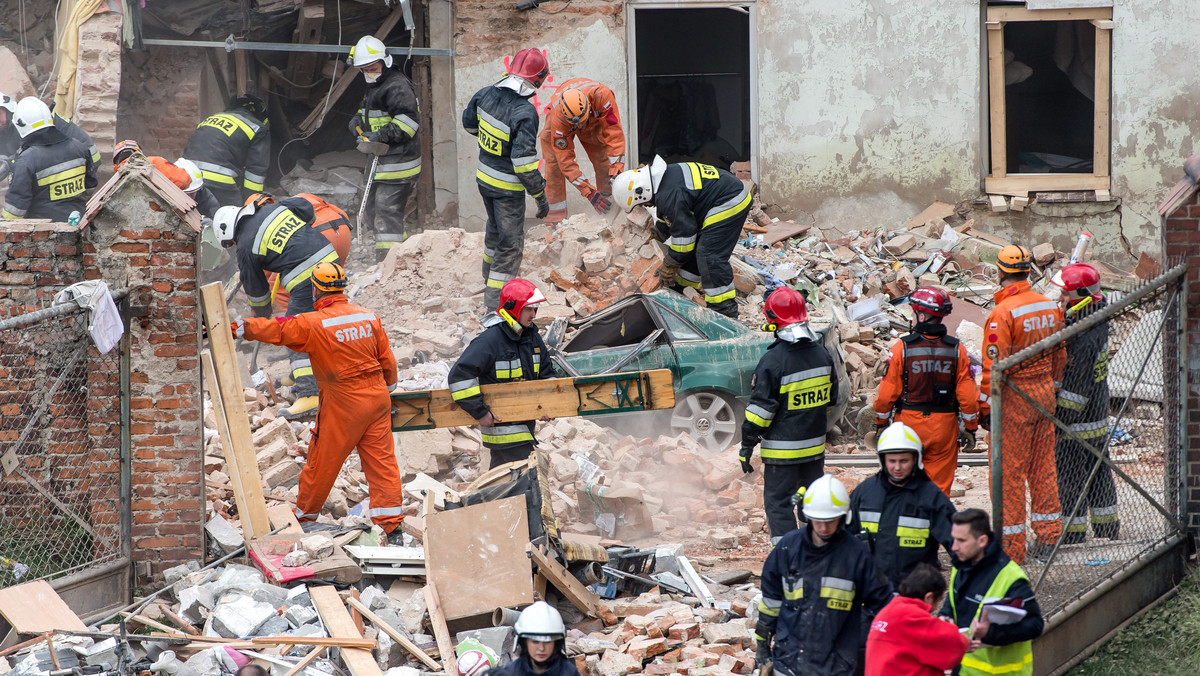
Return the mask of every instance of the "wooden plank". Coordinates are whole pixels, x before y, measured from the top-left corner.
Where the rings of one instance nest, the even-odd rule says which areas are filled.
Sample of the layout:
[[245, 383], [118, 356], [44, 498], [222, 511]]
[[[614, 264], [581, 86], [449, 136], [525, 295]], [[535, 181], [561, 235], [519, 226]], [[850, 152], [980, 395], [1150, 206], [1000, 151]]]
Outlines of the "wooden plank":
[[160, 605], [160, 609], [165, 617], [173, 622], [186, 633], [193, 637], [201, 635], [199, 631], [188, 621], [180, 616], [165, 605]]
[[217, 411], [224, 411], [229, 437], [227, 444], [223, 437], [223, 446], [227, 462], [227, 472], [232, 480], [244, 537], [248, 542], [266, 535], [270, 530], [261, 477], [259, 473], [243, 393], [243, 388], [238, 366], [222, 284], [215, 282], [201, 287], [205, 324], [210, 342], [212, 370], [217, 386], [211, 391], [220, 393], [221, 406]]
[[234, 54], [235, 66], [235, 71], [237, 94], [240, 96], [246, 94], [249, 80], [248, 73], [248, 58], [246, 50], [235, 50]]
[[1111, 44], [1112, 34], [1110, 25], [1108, 29], [1097, 26], [1095, 30], [1095, 64], [1093, 97], [1094, 103], [1094, 132], [1093, 175], [1106, 177], [1110, 175], [1110, 94], [1111, 70]]
[[303, 530], [295, 516], [294, 510], [286, 504], [279, 504], [267, 508], [267, 512], [270, 523], [273, 528], [283, 528], [276, 534], [289, 535], [296, 535], [303, 534]]
[[423, 549], [418, 547], [373, 546], [345, 546], [346, 551], [355, 558], [362, 561], [383, 565], [398, 563], [424, 565], [426, 560]]
[[570, 600], [579, 610], [591, 617], [598, 617], [596, 606], [596, 596], [591, 592], [573, 575], [554, 559], [545, 554], [541, 549], [529, 544], [529, 551], [534, 562], [538, 568], [538, 573], [542, 575]]
[[44, 634], [57, 629], [76, 631], [87, 631], [87, 627], [44, 579], [6, 588], [0, 590], [0, 613], [18, 634]]
[[417, 646], [406, 636], [395, 629], [376, 615], [358, 599], [349, 599], [348, 603], [360, 613], [365, 618], [403, 647], [412, 655], [434, 671], [441, 671], [443, 667]]
[[1007, 170], [1006, 106], [1005, 89], [1005, 63], [1004, 54], [1003, 25], [990, 23], [990, 18], [987, 26], [988, 64], [988, 77], [991, 171], [992, 177], [1005, 177]]
[[303, 657], [299, 662], [286, 672], [284, 676], [295, 676], [302, 671], [322, 653], [328, 648], [325, 646], [317, 646]]
[[511, 497], [426, 516], [425, 563], [428, 579], [443, 591], [440, 599], [445, 618], [452, 620], [493, 612], [496, 607], [515, 607], [534, 602], [529, 560], [525, 553], [529, 538], [525, 495]]
[[904, 229], [911, 229], [922, 226], [929, 221], [938, 218], [945, 219], [955, 214], [955, 206], [942, 201], [935, 201], [904, 225]]
[[[318, 44], [322, 43], [325, 12], [323, 0], [303, 0], [297, 15], [297, 20], [292, 42], [304, 44]], [[314, 82], [320, 71], [320, 60], [324, 55], [313, 53], [293, 52], [288, 55], [286, 78], [292, 82], [306, 85]], [[311, 87], [298, 87], [289, 84], [288, 89], [291, 93], [291, 98], [306, 98]]]
[[[589, 382], [593, 377], [563, 378], [485, 385], [480, 388], [485, 402], [502, 421], [535, 420], [543, 416], [557, 418], [611, 412], [615, 409], [638, 410], [669, 409], [675, 405], [673, 380], [669, 369], [657, 369], [649, 371], [614, 374], [601, 381]], [[398, 431], [472, 425], [476, 424], [475, 419], [453, 401], [448, 388], [440, 390], [392, 393], [393, 410], [392, 429]]]
[[1106, 176], [1094, 176], [1090, 174], [1019, 174], [998, 178], [993, 176], [985, 178], [985, 191], [990, 194], [1026, 194], [1039, 191], [1060, 191], [1077, 190], [1082, 191], [1109, 190], [1110, 179]]
[[453, 502], [459, 502], [461, 498], [457, 493], [441, 482], [419, 471], [413, 479], [405, 482], [403, 488], [404, 492], [417, 499], [423, 499], [423, 490], [429, 490], [433, 494], [436, 507], [440, 509], [445, 509], [445, 502], [447, 494]]
[[[338, 77], [328, 98], [328, 102], [314, 108], [312, 112], [299, 124], [299, 129], [302, 135], [306, 134], [315, 128], [322, 122], [327, 110], [325, 106], [331, 109], [334, 105], [346, 92], [359, 72], [358, 68], [348, 68]], [[396, 5], [374, 33], [375, 37], [384, 40], [402, 17], [402, 3], [396, 3]]]
[[987, 22], [1029, 21], [1071, 21], [1101, 19], [1112, 19], [1113, 9], [1109, 7], [1066, 9], [1029, 10], [1022, 6], [988, 6], [987, 11]]
[[679, 565], [680, 575], [688, 584], [692, 591], [693, 595], [697, 597], [701, 602], [704, 607], [715, 607], [715, 600], [707, 586], [694, 569], [687, 558], [682, 555], [676, 558]]
[[430, 617], [430, 622], [439, 650], [439, 655], [443, 660], [445, 673], [449, 676], [459, 676], [457, 669], [454, 649], [455, 645], [451, 639], [437, 589], [433, 581], [429, 580], [423, 591]]
[[373, 639], [337, 637], [321, 637], [281, 635], [257, 637], [251, 639], [252, 643], [259, 645], [304, 645], [346, 648], [358, 648], [373, 650], [378, 648], [378, 643]]
[[120, 612], [119, 614], [127, 620], [133, 622], [141, 624], [145, 626], [157, 629], [175, 637], [182, 638], [190, 638], [180, 630], [152, 619], [140, 615], [136, 615], [128, 612]]
[[[328, 633], [333, 637], [361, 639], [362, 635], [358, 631], [341, 598], [332, 586], [308, 586], [310, 597]], [[342, 659], [353, 676], [382, 676], [382, 672], [379, 668], [370, 650], [358, 648], [347, 648], [340, 651]]]

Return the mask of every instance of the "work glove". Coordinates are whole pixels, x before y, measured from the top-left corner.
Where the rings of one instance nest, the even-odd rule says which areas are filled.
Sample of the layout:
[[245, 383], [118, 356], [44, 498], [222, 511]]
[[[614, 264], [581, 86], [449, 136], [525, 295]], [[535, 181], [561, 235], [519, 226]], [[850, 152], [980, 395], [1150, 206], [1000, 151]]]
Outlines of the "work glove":
[[232, 337], [235, 339], [245, 339], [245, 321], [235, 319], [230, 321], [230, 326]]
[[360, 133], [360, 141], [373, 142], [380, 142], [381, 140], [379, 131], [372, 132]]
[[544, 191], [534, 196], [537, 207], [537, 210], [534, 216], [539, 219], [545, 218], [549, 212], [549, 204], [544, 192]]
[[624, 163], [620, 162], [610, 164], [608, 174], [611, 180], [624, 171]]
[[756, 660], [756, 666], [760, 668], [764, 665], [772, 661], [770, 645], [767, 641], [757, 641], [755, 660]]
[[671, 287], [677, 284], [676, 278], [679, 269], [679, 265], [674, 259], [667, 257], [660, 266], [658, 270], [658, 276], [663, 286], [667, 287]]
[[739, 459], [743, 473], [752, 473], [755, 469], [750, 462], [753, 451], [753, 447], [747, 447], [743, 446], [740, 451]]
[[669, 236], [669, 227], [665, 222], [660, 219], [655, 222], [656, 223], [649, 228], [649, 234], [651, 238], [659, 242], [666, 243]]
[[611, 198], [608, 194], [598, 191], [593, 191], [588, 199], [598, 214], [603, 215], [607, 214], [612, 209], [612, 202]]

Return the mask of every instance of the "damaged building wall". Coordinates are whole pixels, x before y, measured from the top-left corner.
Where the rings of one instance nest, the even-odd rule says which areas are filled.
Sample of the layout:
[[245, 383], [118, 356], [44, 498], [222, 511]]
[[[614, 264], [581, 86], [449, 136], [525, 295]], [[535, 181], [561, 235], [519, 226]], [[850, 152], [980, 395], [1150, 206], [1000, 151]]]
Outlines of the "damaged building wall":
[[121, 96], [119, 114], [117, 118], [117, 139], [136, 139], [146, 154], [163, 156], [172, 161], [181, 156], [185, 145], [201, 119], [200, 101], [206, 58], [203, 50], [174, 47], [152, 47], [147, 53], [124, 52], [121, 76]]

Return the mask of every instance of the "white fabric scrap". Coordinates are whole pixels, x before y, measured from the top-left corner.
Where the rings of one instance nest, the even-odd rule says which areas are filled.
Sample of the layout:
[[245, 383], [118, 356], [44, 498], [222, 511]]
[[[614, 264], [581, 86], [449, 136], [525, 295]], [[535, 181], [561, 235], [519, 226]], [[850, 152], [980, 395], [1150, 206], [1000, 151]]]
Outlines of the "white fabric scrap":
[[89, 332], [100, 353], [108, 353], [119, 341], [124, 334], [123, 323], [108, 286], [103, 280], [90, 280], [71, 285], [54, 296], [53, 305], [58, 306], [73, 303], [90, 311]]

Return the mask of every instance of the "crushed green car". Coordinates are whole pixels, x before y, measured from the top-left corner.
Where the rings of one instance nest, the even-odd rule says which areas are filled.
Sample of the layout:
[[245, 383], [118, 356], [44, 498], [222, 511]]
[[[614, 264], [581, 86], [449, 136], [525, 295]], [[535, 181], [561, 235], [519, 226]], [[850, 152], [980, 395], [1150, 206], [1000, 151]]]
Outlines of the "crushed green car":
[[[671, 291], [658, 291], [651, 294], [633, 294], [590, 316], [571, 321], [557, 319], [546, 332], [546, 342], [557, 364], [570, 375], [586, 375], [667, 368], [673, 373], [677, 404], [669, 415], [669, 429], [659, 426], [657, 433], [675, 436], [685, 431], [713, 454], [739, 444], [743, 413], [751, 393], [751, 380], [758, 361], [775, 339], [771, 333], [756, 330], [702, 307]], [[839, 382], [839, 398], [828, 414], [831, 426], [840, 419], [851, 395], [835, 326], [830, 319], [813, 319], [811, 325], [833, 357]], [[622, 414], [595, 418], [621, 429]]]

